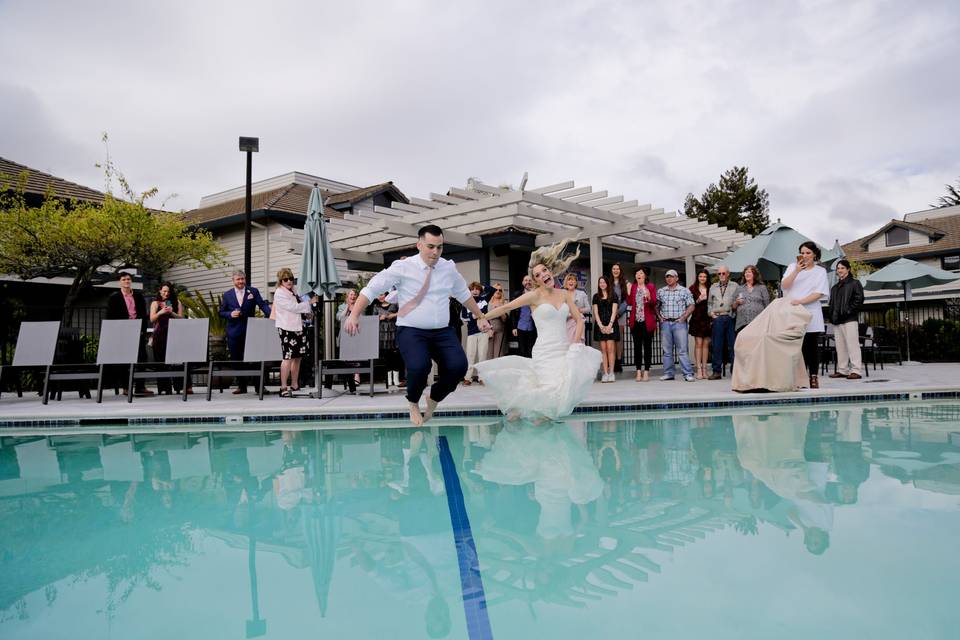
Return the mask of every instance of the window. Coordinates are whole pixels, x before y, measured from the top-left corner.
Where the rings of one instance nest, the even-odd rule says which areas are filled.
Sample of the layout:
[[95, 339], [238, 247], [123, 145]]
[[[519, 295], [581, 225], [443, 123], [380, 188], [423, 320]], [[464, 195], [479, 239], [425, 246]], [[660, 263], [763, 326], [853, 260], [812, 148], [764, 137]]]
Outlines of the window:
[[896, 226], [889, 229], [886, 233], [886, 246], [896, 246], [908, 244], [909, 240], [909, 230], [903, 227]]
[[942, 256], [941, 260], [942, 262], [942, 269], [950, 271], [956, 271], [960, 270], [960, 254], [956, 255]]

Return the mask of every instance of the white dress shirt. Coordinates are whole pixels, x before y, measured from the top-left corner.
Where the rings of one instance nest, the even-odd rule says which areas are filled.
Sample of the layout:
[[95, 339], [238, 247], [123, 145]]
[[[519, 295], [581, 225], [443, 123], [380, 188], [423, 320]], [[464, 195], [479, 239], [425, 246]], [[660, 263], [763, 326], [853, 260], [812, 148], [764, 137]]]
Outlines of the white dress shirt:
[[[435, 266], [428, 290], [418, 306], [406, 315], [397, 319], [397, 325], [425, 329], [438, 329], [449, 326], [449, 297], [453, 297], [462, 304], [472, 297], [466, 282], [457, 269], [453, 261], [440, 258]], [[360, 292], [371, 303], [379, 295], [396, 286], [398, 296], [397, 303], [402, 310], [405, 303], [416, 297], [424, 282], [429, 268], [418, 254], [405, 259], [394, 261], [388, 268], [375, 275]]]

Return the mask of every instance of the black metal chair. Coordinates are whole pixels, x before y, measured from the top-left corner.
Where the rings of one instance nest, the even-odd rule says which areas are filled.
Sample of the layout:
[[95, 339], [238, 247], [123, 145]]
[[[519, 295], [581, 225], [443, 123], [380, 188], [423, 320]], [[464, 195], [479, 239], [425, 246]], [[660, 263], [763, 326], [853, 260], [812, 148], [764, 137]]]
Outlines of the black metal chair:
[[[864, 355], [869, 354], [873, 363], [875, 371], [878, 359], [880, 364], [881, 370], [883, 370], [886, 355], [893, 356], [898, 364], [902, 366], [902, 356], [896, 334], [883, 327], [867, 327], [863, 340], [862, 351]], [[866, 356], [863, 361], [866, 362]]]

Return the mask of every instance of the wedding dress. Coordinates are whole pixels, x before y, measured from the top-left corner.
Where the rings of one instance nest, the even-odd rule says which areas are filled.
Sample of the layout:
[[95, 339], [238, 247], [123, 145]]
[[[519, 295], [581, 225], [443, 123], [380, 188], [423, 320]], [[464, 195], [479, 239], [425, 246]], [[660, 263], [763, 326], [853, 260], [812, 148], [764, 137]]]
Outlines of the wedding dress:
[[507, 424], [497, 435], [491, 450], [483, 458], [475, 472], [487, 481], [505, 485], [520, 485], [534, 483], [534, 498], [541, 507], [537, 528], [538, 535], [547, 540], [574, 535], [574, 529], [571, 517], [571, 505], [587, 505], [602, 495], [604, 484], [589, 452], [568, 424], [534, 425], [525, 421], [516, 421]]
[[564, 301], [558, 309], [548, 303], [537, 306], [531, 314], [537, 329], [537, 339], [532, 351], [532, 358], [517, 356], [505, 356], [475, 364], [479, 377], [494, 395], [501, 411], [508, 416], [535, 419], [541, 418], [556, 419], [569, 415], [586, 395], [594, 381], [603, 357], [598, 350], [579, 344], [570, 344], [566, 330], [566, 321], [569, 314], [568, 304]]

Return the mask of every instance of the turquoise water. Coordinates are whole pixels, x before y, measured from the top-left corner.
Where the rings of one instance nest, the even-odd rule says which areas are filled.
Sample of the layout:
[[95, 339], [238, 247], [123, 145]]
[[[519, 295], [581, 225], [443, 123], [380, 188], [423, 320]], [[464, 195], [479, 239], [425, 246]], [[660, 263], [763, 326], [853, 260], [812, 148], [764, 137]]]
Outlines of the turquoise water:
[[[960, 621], [956, 600], [960, 580], [960, 404], [903, 405], [877, 408], [577, 421], [548, 425], [496, 422], [441, 428], [28, 436], [0, 437], [0, 638], [428, 638], [812, 638], [954, 638]], [[460, 493], [467, 518], [457, 516]]]

